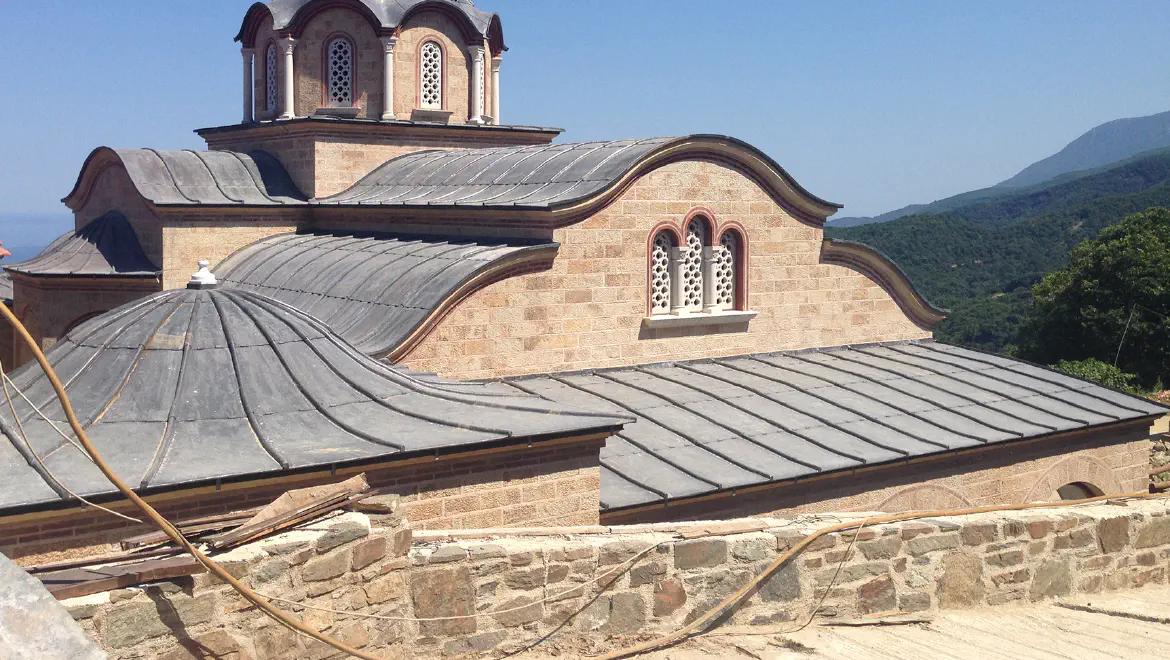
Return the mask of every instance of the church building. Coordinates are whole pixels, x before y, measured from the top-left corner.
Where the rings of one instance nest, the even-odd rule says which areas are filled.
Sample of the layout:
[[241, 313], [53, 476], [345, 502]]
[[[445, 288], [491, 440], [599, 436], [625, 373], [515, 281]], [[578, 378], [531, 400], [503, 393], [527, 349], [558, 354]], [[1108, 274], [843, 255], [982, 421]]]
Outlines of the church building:
[[[1149, 426], [1165, 407], [1023, 362], [936, 343], [931, 330], [944, 318], [889, 259], [865, 245], [824, 239], [823, 225], [840, 207], [805, 190], [773, 157], [733, 137], [707, 134], [580, 143], [560, 139], [561, 129], [506, 124], [501, 95], [507, 48], [501, 18], [464, 0], [273, 0], [247, 8], [237, 36], [242, 58], [241, 123], [197, 130], [206, 151], [96, 148], [64, 199], [77, 225], [32, 260], [4, 265], [11, 289], [0, 293], [49, 355], [91, 437], [118, 472], [174, 520], [265, 504], [286, 490], [366, 472], [372, 487], [402, 495], [414, 527], [435, 529], [627, 523], [841, 510], [889, 511], [1010, 503], [1145, 489]], [[77, 448], [43, 375], [6, 327], [0, 334], [0, 358], [22, 393], [0, 410], [0, 552], [26, 558], [62, 548], [101, 547], [140, 529], [79, 502], [115, 503], [118, 497]]]

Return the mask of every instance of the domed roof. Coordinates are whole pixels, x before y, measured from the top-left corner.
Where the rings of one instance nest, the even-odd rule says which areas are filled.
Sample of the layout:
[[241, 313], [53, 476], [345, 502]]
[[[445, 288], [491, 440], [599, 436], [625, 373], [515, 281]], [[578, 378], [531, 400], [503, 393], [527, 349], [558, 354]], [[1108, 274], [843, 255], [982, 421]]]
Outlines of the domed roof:
[[[477, 9], [471, 0], [351, 0], [379, 33], [388, 33], [402, 24], [413, 13], [427, 9], [444, 11], [462, 19], [460, 27], [464, 30], [466, 38], [474, 35], [493, 41], [493, 49], [499, 51], [504, 50], [502, 30], [498, 15]], [[306, 21], [317, 7], [325, 8], [329, 3], [322, 0], [271, 0], [265, 3], [257, 2], [250, 8], [235, 39], [243, 42], [245, 46], [253, 46], [255, 32], [262, 17], [271, 16], [274, 30], [279, 31], [287, 30], [295, 37], [299, 37]]]
[[[275, 473], [302, 468], [467, 448], [488, 443], [528, 441], [615, 430], [628, 419], [495, 390], [488, 384], [455, 383], [402, 370], [362, 355], [315, 318], [270, 298], [237, 289], [171, 290], [135, 302], [81, 324], [48, 353], [90, 438], [122, 478], [135, 487], [148, 489]], [[13, 393], [14, 404], [30, 443], [26, 444], [6, 402], [0, 400], [0, 473], [0, 509], [69, 499], [55, 478], [83, 496], [114, 491], [84, 455], [41, 420], [25, 401]], [[15, 384], [70, 437], [69, 427], [39, 366], [31, 362], [14, 375]], [[48, 475], [31, 453], [29, 445], [48, 467]]]

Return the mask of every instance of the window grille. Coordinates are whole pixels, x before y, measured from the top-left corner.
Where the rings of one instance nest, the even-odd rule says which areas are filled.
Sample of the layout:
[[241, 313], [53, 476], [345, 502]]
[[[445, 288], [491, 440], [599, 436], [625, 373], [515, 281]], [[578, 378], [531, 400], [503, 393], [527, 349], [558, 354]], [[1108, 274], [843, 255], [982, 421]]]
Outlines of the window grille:
[[277, 49], [274, 43], [269, 45], [266, 52], [266, 67], [265, 72], [266, 94], [266, 110], [269, 112], [275, 112], [277, 107], [277, 91], [278, 87], [277, 74]]
[[330, 42], [327, 49], [328, 65], [328, 102], [331, 107], [347, 107], [353, 105], [353, 48], [349, 41], [343, 38], [337, 38]]
[[438, 44], [432, 41], [424, 44], [421, 49], [420, 60], [420, 95], [421, 107], [427, 109], [442, 109], [442, 50]]
[[726, 231], [720, 239], [721, 249], [717, 254], [715, 268], [715, 284], [716, 304], [722, 309], [733, 309], [735, 301], [736, 260], [739, 248], [737, 235], [731, 231]]
[[706, 228], [702, 220], [696, 219], [691, 221], [687, 228], [686, 245], [687, 250], [682, 260], [681, 268], [682, 286], [682, 306], [689, 310], [701, 309], [703, 305], [703, 248], [706, 243]]
[[669, 235], [665, 232], [661, 232], [655, 238], [652, 249], [651, 258], [651, 301], [652, 313], [668, 313], [671, 307], [670, 290], [670, 251], [673, 246]]

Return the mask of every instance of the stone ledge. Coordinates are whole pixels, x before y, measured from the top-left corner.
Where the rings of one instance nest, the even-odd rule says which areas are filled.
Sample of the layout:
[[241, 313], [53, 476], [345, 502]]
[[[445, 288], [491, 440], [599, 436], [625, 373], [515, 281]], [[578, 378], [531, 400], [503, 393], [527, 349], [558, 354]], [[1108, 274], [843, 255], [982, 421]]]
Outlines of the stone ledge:
[[671, 314], [656, 315], [644, 318], [642, 322], [643, 327], [649, 329], [672, 328], [693, 327], [715, 325], [746, 325], [760, 313], [752, 311], [719, 311], [717, 312], [698, 312], [675, 315]]

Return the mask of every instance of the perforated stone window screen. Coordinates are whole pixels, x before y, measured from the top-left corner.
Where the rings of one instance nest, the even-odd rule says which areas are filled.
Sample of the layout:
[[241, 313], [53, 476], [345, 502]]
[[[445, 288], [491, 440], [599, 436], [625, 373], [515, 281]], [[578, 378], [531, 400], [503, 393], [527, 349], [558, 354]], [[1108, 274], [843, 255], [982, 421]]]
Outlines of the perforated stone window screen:
[[657, 235], [654, 240], [651, 255], [651, 303], [652, 313], [665, 313], [670, 311], [671, 304], [670, 295], [670, 251], [673, 246], [672, 241], [667, 233], [663, 232]]
[[734, 309], [735, 301], [736, 259], [739, 252], [738, 237], [734, 232], [727, 231], [720, 239], [720, 250], [716, 252], [715, 277], [715, 284], [716, 304], [722, 309]]
[[328, 68], [327, 85], [328, 101], [329, 105], [335, 107], [347, 107], [353, 105], [353, 48], [349, 41], [343, 38], [336, 38], [329, 43], [327, 48]]
[[703, 305], [703, 248], [706, 243], [706, 228], [703, 222], [697, 219], [691, 221], [687, 228], [687, 252], [683, 258], [681, 267], [683, 307], [689, 310], [701, 309]]
[[436, 42], [427, 42], [421, 47], [420, 60], [420, 93], [421, 107], [425, 109], [442, 109], [442, 50]]
[[275, 112], [277, 105], [277, 50], [275, 44], [269, 44], [267, 49], [265, 58], [266, 64], [265, 72], [266, 94], [265, 98], [266, 102], [265, 108], [269, 112]]

